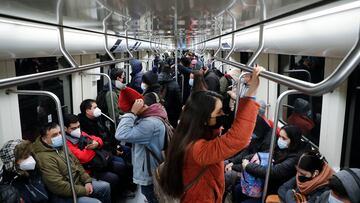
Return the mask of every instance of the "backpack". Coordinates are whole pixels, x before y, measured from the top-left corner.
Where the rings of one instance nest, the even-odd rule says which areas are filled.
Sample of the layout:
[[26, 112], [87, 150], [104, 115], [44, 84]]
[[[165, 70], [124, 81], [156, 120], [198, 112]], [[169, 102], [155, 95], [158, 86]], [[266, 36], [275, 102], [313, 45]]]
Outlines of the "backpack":
[[108, 114], [108, 108], [107, 106], [106, 97], [108, 90], [101, 90], [98, 94], [96, 98], [96, 102], [97, 106], [101, 109], [101, 112], [106, 114], [107, 116]]
[[[262, 196], [263, 187], [264, 183], [264, 179], [262, 178], [254, 177], [244, 170], [241, 174], [240, 185], [241, 185], [242, 193], [250, 197], [259, 198]], [[254, 163], [258, 161], [259, 161], [259, 165], [266, 167], [268, 166], [269, 153], [266, 153], [258, 152], [251, 158], [250, 163]]]

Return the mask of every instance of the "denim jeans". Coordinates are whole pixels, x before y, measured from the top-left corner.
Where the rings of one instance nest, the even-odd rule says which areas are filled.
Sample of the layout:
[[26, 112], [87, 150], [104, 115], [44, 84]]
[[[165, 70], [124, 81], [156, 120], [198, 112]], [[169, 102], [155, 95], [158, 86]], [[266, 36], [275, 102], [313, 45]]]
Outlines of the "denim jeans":
[[152, 183], [151, 185], [149, 185], [145, 186], [141, 185], [141, 191], [144, 196], [145, 196], [149, 203], [158, 203], [158, 201], [156, 197], [154, 191], [154, 187]]

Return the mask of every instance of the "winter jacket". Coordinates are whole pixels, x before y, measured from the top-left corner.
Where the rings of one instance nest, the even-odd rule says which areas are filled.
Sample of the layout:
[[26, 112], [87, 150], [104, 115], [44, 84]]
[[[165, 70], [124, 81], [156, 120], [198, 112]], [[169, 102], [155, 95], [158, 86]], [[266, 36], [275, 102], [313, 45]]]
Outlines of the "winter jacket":
[[[165, 127], [161, 120], [158, 118], [153, 116], [145, 117], [137, 116], [131, 113], [127, 113], [122, 116], [119, 124], [115, 134], [116, 139], [130, 143], [132, 143], [132, 153], [133, 175], [133, 182], [140, 185], [151, 185], [152, 183], [151, 171], [155, 169], [159, 164], [154, 157], [146, 153], [145, 147], [149, 148], [155, 153], [157, 157], [161, 158], [161, 151], [164, 145]], [[166, 120], [166, 113], [163, 109], [164, 114], [158, 116], [165, 118]], [[146, 110], [149, 110], [152, 106], [158, 104], [153, 104]]]
[[21, 197], [24, 201], [26, 203], [43, 203], [48, 202], [49, 196], [46, 190], [40, 174], [38, 170], [39, 169], [36, 169], [32, 171], [27, 171], [29, 175], [30, 176], [21, 176], [18, 174], [13, 172], [5, 171], [4, 174], [4, 183], [11, 185], [16, 188], [19, 192]]
[[[72, 193], [70, 183], [67, 167], [66, 160], [63, 149], [56, 149], [48, 145], [42, 141], [40, 137], [38, 137], [32, 146], [33, 150], [36, 155], [35, 157], [41, 172], [43, 180], [48, 190], [52, 193], [59, 196], [64, 197], [71, 197]], [[87, 174], [82, 166], [79, 162], [77, 158], [70, 152], [68, 152], [71, 165], [72, 175], [74, 182], [75, 187], [75, 191], [78, 196], [85, 196], [86, 194], [85, 183], [91, 183], [92, 181], [91, 177]]]
[[180, 88], [176, 81], [168, 74], [164, 73], [160, 73], [159, 78], [159, 82], [161, 85], [160, 96], [164, 101], [164, 106], [167, 112], [168, 118], [170, 123], [173, 127], [177, 127], [177, 122], [179, 118], [182, 109], [181, 98], [181, 93]]
[[[299, 192], [296, 182], [296, 177], [293, 177], [288, 181], [283, 184], [278, 190], [278, 194], [283, 203], [296, 203], [291, 190], [294, 189], [297, 191], [295, 192]], [[318, 188], [309, 194], [307, 195], [306, 200], [307, 198], [307, 203], [315, 203], [319, 196], [324, 192], [330, 189], [326, 186]]]
[[146, 95], [147, 93], [154, 92], [158, 94], [160, 93], [160, 84], [158, 83], [157, 83], [153, 84], [154, 85], [148, 87], [144, 90], [143, 95]]
[[183, 77], [184, 79], [182, 85], [182, 81], [181, 78], [178, 80], [180, 88], [183, 88], [182, 102], [184, 105], [186, 101], [190, 94], [191, 86], [189, 84], [190, 74], [192, 71], [192, 69], [188, 67], [183, 66], [179, 64], [178, 67], [178, 69], [180, 73]]
[[[276, 194], [277, 191], [280, 186], [291, 178], [295, 175], [296, 175], [296, 169], [295, 167], [298, 161], [299, 157], [297, 153], [289, 153], [283, 161], [279, 162], [275, 160], [275, 164], [272, 167], [270, 173], [270, 183], [268, 191], [269, 194]], [[265, 179], [267, 169], [268, 168], [255, 163], [249, 163], [246, 167], [245, 169], [247, 172], [255, 177], [257, 177]]]
[[291, 114], [288, 119], [288, 124], [298, 126], [301, 130], [304, 135], [308, 135], [312, 129], [313, 129], [315, 125], [313, 121], [311, 119], [306, 116], [304, 116], [294, 112], [294, 113]]
[[[81, 164], [85, 164], [91, 161], [95, 156], [96, 155], [94, 150], [92, 149], [86, 149], [84, 148], [83, 150], [79, 149], [78, 142], [79, 138], [75, 138], [69, 135], [67, 135], [67, 145], [69, 149], [73, 154], [79, 161]], [[91, 140], [94, 140], [99, 143], [98, 149], [99, 147], [100, 149], [103, 145], [103, 142], [101, 138], [95, 136], [91, 136], [85, 133], [86, 132], [81, 132], [82, 136], [83, 136]]]
[[213, 72], [209, 70], [204, 76], [205, 81], [208, 87], [208, 90], [218, 92], [216, 93], [220, 93], [220, 84], [218, 76]]
[[130, 63], [132, 71], [130, 75], [131, 75], [131, 80], [129, 84], [129, 86], [137, 91], [141, 94], [144, 91], [141, 88], [142, 77], [143, 73], [141, 72], [142, 70], [142, 64], [139, 60], [133, 59], [135, 60], [131, 60]]
[[183, 184], [188, 185], [195, 177], [199, 175], [200, 171], [205, 167], [208, 167], [202, 176], [184, 195], [181, 201], [182, 203], [193, 202], [212, 202], [221, 203], [225, 185], [224, 180], [224, 160], [232, 156], [237, 152], [243, 149], [249, 144], [251, 135], [254, 128], [259, 105], [254, 101], [250, 99], [240, 99], [240, 107], [233, 125], [226, 134], [211, 140], [207, 141], [203, 139], [197, 141], [186, 151], [185, 155], [183, 171]]
[[328, 190], [326, 191], [318, 197], [316, 199], [315, 203], [328, 203], [329, 198], [331, 191], [332, 190]]
[[115, 155], [116, 151], [116, 148], [118, 144], [118, 142], [115, 138], [114, 136], [104, 124], [103, 119], [103, 117], [99, 117], [94, 119], [94, 120], [90, 119], [84, 115], [80, 113], [78, 116], [79, 118], [80, 126], [81, 130], [89, 135], [93, 135], [97, 137], [101, 138], [104, 144], [104, 148], [105, 150], [113, 152]]
[[113, 113], [111, 107], [111, 103], [113, 103], [114, 107], [115, 114], [116, 118], [117, 118], [124, 113], [118, 108], [118, 103], [120, 91], [120, 89], [116, 88], [115, 85], [112, 86], [113, 94], [111, 98], [111, 92], [107, 90], [109, 90], [108, 84], [105, 84], [103, 90], [107, 91], [106, 94], [106, 104], [108, 111], [109, 112], [107, 112], [111, 119], [112, 117], [113, 119]]

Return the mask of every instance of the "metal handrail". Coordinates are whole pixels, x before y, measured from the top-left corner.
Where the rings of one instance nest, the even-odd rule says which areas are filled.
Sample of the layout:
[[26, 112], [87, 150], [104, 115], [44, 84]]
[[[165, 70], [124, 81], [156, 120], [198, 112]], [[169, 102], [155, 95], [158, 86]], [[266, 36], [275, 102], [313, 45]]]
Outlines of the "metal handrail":
[[126, 44], [125, 48], [127, 52], [129, 55], [129, 57], [133, 58], [133, 56], [129, 49], [128, 44], [128, 26], [129, 28], [128, 24], [131, 20], [130, 16], [127, 21], [125, 23], [126, 28], [125, 31], [126, 40]]
[[108, 80], [108, 85], [110, 93], [111, 101], [111, 109], [113, 116], [113, 121], [112, 121], [114, 124], [116, 130], [117, 128], [116, 117], [115, 113], [115, 109], [113, 101], [113, 90], [112, 86], [111, 79], [108, 74], [102, 73], [88, 73], [82, 72], [81, 74], [86, 76], [87, 75], [93, 75], [102, 76]]
[[239, 80], [238, 82], [236, 92], [237, 90], [236, 95], [235, 110], [236, 113], [238, 110], [240, 95], [240, 89], [242, 84], [243, 84], [242, 80], [245, 75], [250, 75], [248, 74], [252, 75], [250, 74], [252, 73], [247, 72], [243, 73], [239, 76]]
[[40, 80], [44, 80], [54, 78], [61, 76], [83, 71], [100, 67], [101, 66], [106, 66], [126, 61], [132, 59], [130, 58], [126, 58], [122, 59], [117, 59], [113, 61], [97, 62], [92, 64], [88, 64], [80, 66], [77, 68], [69, 68], [50, 71], [21, 76], [18, 76], [9, 78], [1, 79], [0, 82], [0, 89], [3, 89], [9, 87], [27, 84], [29, 83], [36, 82]]
[[272, 159], [274, 151], [275, 146], [276, 134], [277, 125], [278, 125], [280, 109], [282, 100], [287, 96], [293, 94], [298, 94], [302, 92], [300, 92], [296, 90], [288, 90], [284, 92], [278, 97], [275, 108], [274, 125], [272, 132], [270, 145], [269, 154], [268, 164], [266, 172], [264, 187], [262, 198], [262, 202], [265, 202], [266, 198], [267, 191], [269, 183], [269, 179], [272, 165]]
[[[222, 45], [221, 47], [221, 42], [222, 40], [220, 36], [219, 39], [219, 43], [218, 48], [215, 53], [214, 56], [215, 58], [216, 56], [221, 49]], [[215, 21], [219, 22], [218, 23], [219, 32], [221, 33], [219, 33], [221, 36], [222, 32], [222, 29], [221, 24], [218, 20], [216, 16], [215, 19]]]
[[[231, 55], [235, 49], [235, 33], [233, 33], [232, 36], [231, 50], [230, 51], [226, 57], [225, 56], [225, 60], [228, 60]], [[232, 19], [232, 23], [233, 25], [232, 30], [233, 32], [236, 28], [236, 19], [235, 17], [230, 10], [227, 10], [227, 12], [230, 16]]]
[[307, 74], [307, 81], [310, 82], [312, 81], [311, 74], [308, 70], [302, 69], [295, 69], [293, 70], [284, 70], [283, 73], [303, 73]]
[[[259, 42], [257, 50], [256, 50], [247, 63], [247, 66], [253, 66], [254, 63], [256, 59], [257, 59], [264, 47], [264, 24], [262, 24], [260, 25], [259, 34]], [[261, 14], [260, 21], [264, 21], [266, 18], [266, 5], [264, 0], [261, 0], [260, 3], [260, 10]], [[233, 35], [235, 34], [234, 32]]]
[[108, 43], [107, 28], [106, 23], [109, 18], [113, 13], [113, 11], [109, 11], [111, 12], [104, 18], [102, 23], [103, 27], [104, 37], [104, 47], [106, 52], [111, 59], [111, 60], [115, 60], [115, 57], [114, 56], [110, 51], [108, 47]]
[[68, 147], [66, 141], [66, 137], [64, 127], [64, 122], [63, 117], [60, 100], [59, 99], [54, 93], [47, 91], [24, 90], [13, 90], [9, 89], [5, 92], [8, 94], [12, 94], [12, 93], [20, 95], [34, 95], [47, 96], [51, 98], [52, 98], [56, 105], [57, 113], [58, 117], [58, 121], [62, 138], [64, 151], [68, 174], [69, 174], [69, 179], [72, 193], [73, 201], [75, 203], [77, 202], [77, 197], [75, 189], [70, 160], [69, 157]]

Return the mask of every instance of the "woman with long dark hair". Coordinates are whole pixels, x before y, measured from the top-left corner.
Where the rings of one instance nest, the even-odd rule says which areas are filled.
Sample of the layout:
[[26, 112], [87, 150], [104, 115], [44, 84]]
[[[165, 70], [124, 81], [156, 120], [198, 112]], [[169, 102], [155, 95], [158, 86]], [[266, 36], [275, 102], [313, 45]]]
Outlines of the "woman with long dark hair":
[[255, 67], [250, 88], [245, 98], [241, 99], [236, 117], [232, 126], [226, 134], [219, 136], [221, 126], [225, 116], [222, 110], [222, 105], [221, 96], [215, 92], [207, 91], [200, 91], [192, 93], [185, 106], [181, 115], [179, 124], [176, 129], [174, 137], [170, 144], [163, 169], [160, 173], [160, 184], [164, 192], [173, 197], [181, 198], [181, 202], [222, 202], [222, 197], [224, 190], [224, 166], [223, 161], [244, 148], [248, 145], [254, 127], [259, 106], [253, 99], [259, 85], [259, 74], [262, 69], [261, 67]]

